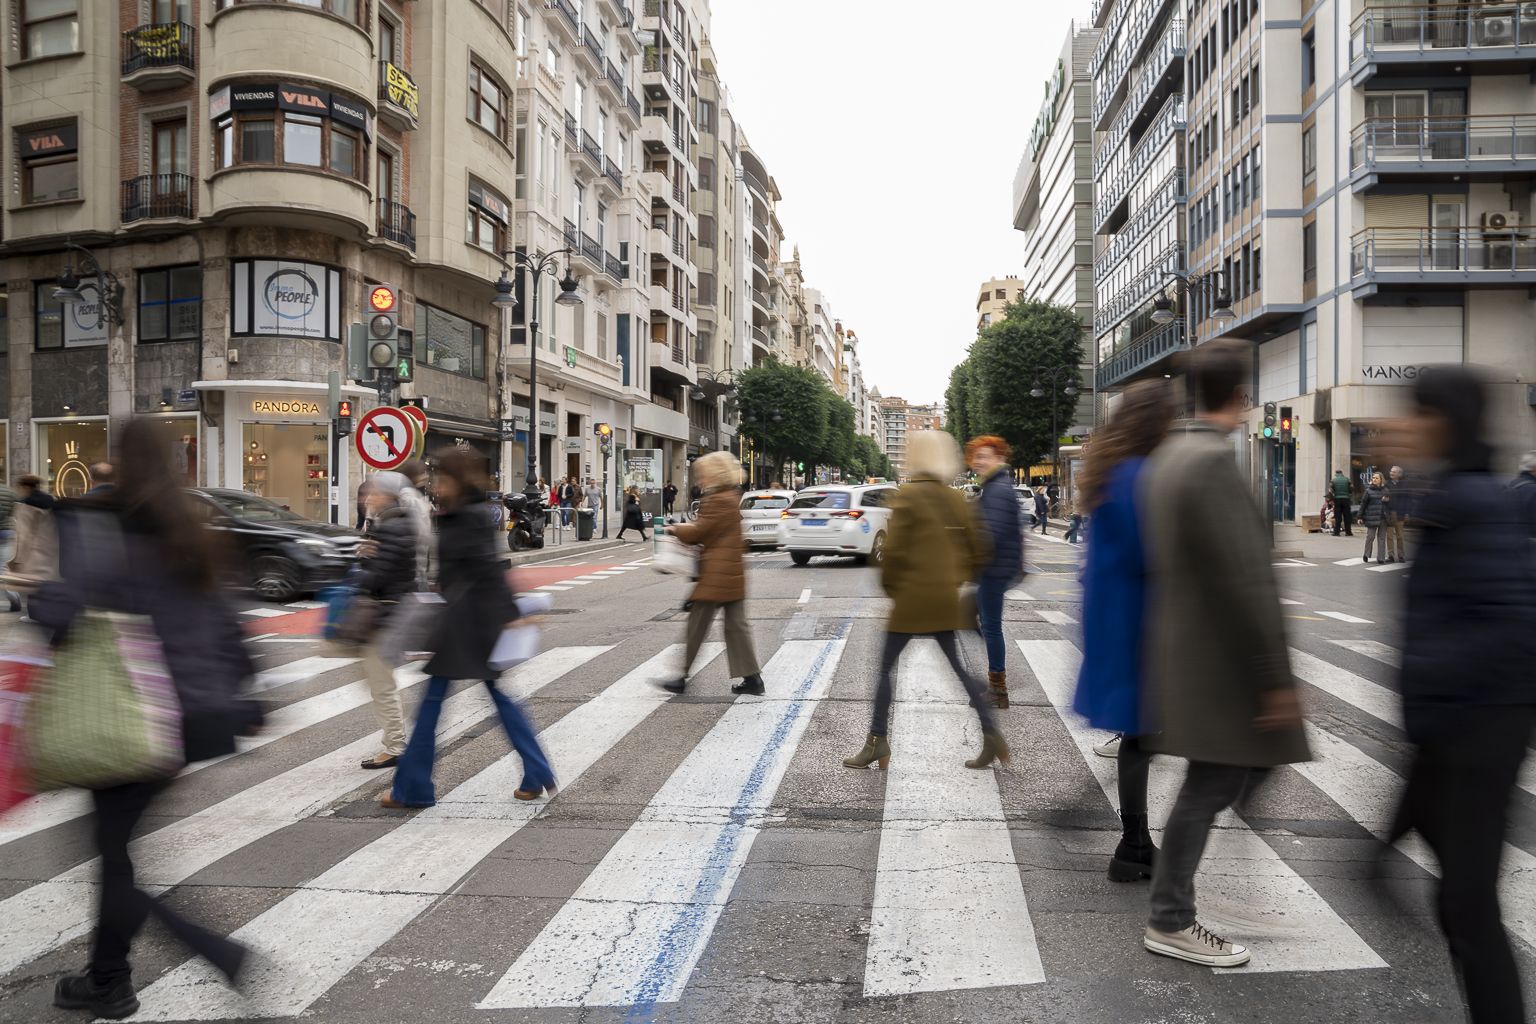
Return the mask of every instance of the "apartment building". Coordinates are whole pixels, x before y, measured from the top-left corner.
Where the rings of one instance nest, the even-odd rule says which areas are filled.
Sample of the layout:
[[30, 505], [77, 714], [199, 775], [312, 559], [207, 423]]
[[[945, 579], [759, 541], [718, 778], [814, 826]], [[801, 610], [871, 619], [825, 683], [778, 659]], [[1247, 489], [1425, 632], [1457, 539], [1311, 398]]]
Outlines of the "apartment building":
[[854, 409], [856, 433], [877, 438], [870, 420], [870, 390], [866, 387], [859, 351], [859, 340], [853, 329], [844, 329], [842, 336], [843, 368], [842, 377], [843, 387], [841, 393]]
[[1025, 296], [1025, 281], [1016, 277], [1004, 277], [989, 280], [983, 283], [979, 289], [976, 303], [977, 321], [977, 331], [979, 332], [996, 320], [1002, 319], [1007, 304]]
[[908, 438], [917, 431], [942, 429], [944, 424], [944, 411], [941, 405], [914, 405], [897, 396], [884, 397], [875, 392], [873, 397], [878, 401], [881, 421], [884, 427], [884, 442], [883, 449], [891, 462], [893, 471], [898, 480], [906, 481], [906, 454]]
[[805, 303], [807, 319], [807, 335], [804, 355], [809, 366], [825, 379], [835, 392], [841, 393], [841, 357], [840, 326], [832, 315], [829, 301], [824, 293], [819, 289], [807, 287], [805, 291]]
[[782, 295], [785, 285], [780, 259], [783, 231], [776, 212], [776, 205], [782, 197], [777, 186], [760, 157], [742, 137], [739, 152], [742, 178], [747, 192], [747, 213], [751, 234], [750, 254], [751, 306], [751, 363], [759, 363], [771, 357], [787, 360], [789, 353], [782, 307]]
[[[1093, 82], [1090, 120], [1094, 134], [1092, 227], [1099, 240], [1094, 266], [1093, 346], [1098, 390], [1115, 390], [1140, 377], [1165, 374], [1172, 357], [1186, 346], [1187, 332], [1181, 318], [1165, 324], [1153, 320], [1154, 302], [1168, 284], [1169, 275], [1184, 272], [1187, 237], [1185, 225], [1185, 135], [1189, 124], [1184, 93], [1186, 42], [1183, 4], [1177, 0], [1094, 0], [1092, 25], [1101, 33], [1087, 64]], [[1266, 17], [1281, 18], [1280, 6], [1296, 7], [1299, 0], [1270, 0]]]

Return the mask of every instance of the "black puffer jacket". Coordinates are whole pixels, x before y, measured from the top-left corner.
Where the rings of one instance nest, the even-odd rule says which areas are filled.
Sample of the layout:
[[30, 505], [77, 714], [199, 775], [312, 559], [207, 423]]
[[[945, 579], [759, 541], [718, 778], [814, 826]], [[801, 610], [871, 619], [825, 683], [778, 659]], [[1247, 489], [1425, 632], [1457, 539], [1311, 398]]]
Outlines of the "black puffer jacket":
[[1361, 523], [1367, 527], [1377, 527], [1383, 525], [1388, 507], [1384, 503], [1386, 492], [1384, 488], [1372, 485], [1367, 487], [1361, 500], [1358, 513]]
[[499, 675], [486, 665], [502, 632], [518, 615], [515, 601], [496, 547], [497, 533], [492, 509], [485, 503], [483, 494], [472, 494], [460, 508], [440, 513], [438, 520], [439, 588], [446, 603], [445, 614], [440, 616], [429, 649], [436, 652], [424, 668], [429, 675], [457, 679], [491, 679]]
[[1010, 474], [1005, 467], [997, 470], [983, 482], [977, 506], [990, 543], [991, 556], [980, 574], [984, 577], [1013, 581], [1023, 574], [1023, 526], [1018, 502]]
[[361, 561], [357, 586], [359, 591], [381, 600], [393, 600], [415, 589], [417, 577], [416, 553], [417, 541], [415, 517], [410, 510], [398, 506], [384, 511], [372, 521], [365, 536], [373, 543], [373, 553]]

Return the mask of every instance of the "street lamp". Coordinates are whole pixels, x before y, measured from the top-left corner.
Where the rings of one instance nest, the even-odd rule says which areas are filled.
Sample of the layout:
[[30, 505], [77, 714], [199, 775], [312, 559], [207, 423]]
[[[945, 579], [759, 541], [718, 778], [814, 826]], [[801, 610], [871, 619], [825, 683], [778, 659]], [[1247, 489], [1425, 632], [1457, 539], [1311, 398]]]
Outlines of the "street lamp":
[[[120, 326], [124, 323], [121, 305], [122, 287], [116, 276], [102, 267], [96, 257], [88, 250], [74, 243], [66, 241], [66, 248], [80, 254], [81, 272], [94, 279], [93, 284], [97, 296], [96, 307], [97, 328], [106, 327], [109, 313], [113, 323]], [[66, 260], [63, 272], [56, 280], [58, 286], [52, 295], [54, 301], [70, 307], [89, 301], [81, 289], [82, 280], [74, 274], [70, 261]]]
[[[539, 440], [539, 414], [537, 394], [537, 355], [539, 335], [539, 280], [546, 275], [552, 278], [559, 276], [560, 293], [554, 301], [560, 306], [579, 306], [584, 301], [578, 291], [578, 283], [571, 273], [569, 261], [573, 249], [563, 248], [552, 252], [531, 254], [515, 249], [505, 250], [497, 254], [504, 266], [496, 285], [492, 305], [501, 310], [514, 310], [518, 303], [514, 286], [508, 274], [508, 256], [516, 269], [531, 274], [531, 315], [529, 321], [529, 421], [524, 494], [531, 504], [542, 501], [536, 471]], [[567, 257], [564, 272], [561, 276], [558, 263], [561, 256]]]
[[[1163, 272], [1165, 280], [1171, 279], [1177, 283], [1180, 299], [1186, 298], [1191, 287], [1198, 287], [1205, 291], [1214, 293], [1214, 306], [1210, 313], [1211, 319], [1224, 323], [1234, 320], [1236, 315], [1233, 309], [1230, 288], [1224, 271], [1218, 269], [1206, 274], [1198, 274], [1169, 270]], [[1165, 290], [1158, 295], [1150, 319], [1160, 325], [1171, 323], [1177, 318], [1172, 301]], [[1179, 305], [1182, 309], [1186, 303], [1181, 301]]]
[[1057, 390], [1068, 398], [1076, 397], [1080, 391], [1076, 384], [1082, 374], [1077, 366], [1036, 366], [1034, 373], [1034, 382], [1029, 393], [1032, 398], [1038, 399], [1046, 397], [1047, 392], [1041, 385], [1042, 380], [1050, 385], [1052, 433], [1052, 483], [1060, 487], [1058, 405], [1055, 399]]

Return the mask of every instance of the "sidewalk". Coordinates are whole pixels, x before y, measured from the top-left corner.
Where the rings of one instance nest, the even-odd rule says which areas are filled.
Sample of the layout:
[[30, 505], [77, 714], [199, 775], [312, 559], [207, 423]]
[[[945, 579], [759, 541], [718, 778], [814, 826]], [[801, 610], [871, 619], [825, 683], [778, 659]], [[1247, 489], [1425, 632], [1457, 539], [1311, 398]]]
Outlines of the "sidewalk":
[[1333, 562], [1362, 556], [1365, 543], [1365, 532], [1363, 527], [1357, 526], [1353, 537], [1342, 534], [1336, 538], [1330, 533], [1307, 533], [1295, 524], [1280, 523], [1274, 526], [1274, 553], [1276, 557], [1294, 557], [1322, 562]]

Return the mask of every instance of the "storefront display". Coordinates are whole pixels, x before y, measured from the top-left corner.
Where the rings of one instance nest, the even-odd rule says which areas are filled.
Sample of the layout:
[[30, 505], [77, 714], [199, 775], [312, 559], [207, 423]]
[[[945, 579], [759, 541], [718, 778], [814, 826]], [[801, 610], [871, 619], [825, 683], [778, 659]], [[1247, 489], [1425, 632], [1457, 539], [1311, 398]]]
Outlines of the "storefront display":
[[199, 482], [199, 448], [197, 436], [197, 418], [193, 416], [156, 416], [146, 418], [157, 426], [163, 436], [163, 441], [170, 453], [173, 467], [186, 486], [197, 486]]
[[246, 423], [243, 430], [243, 458], [242, 489], [266, 498], [308, 518], [320, 521], [328, 520], [328, 464], [327, 453], [328, 431], [323, 425]]
[[85, 495], [95, 484], [90, 466], [109, 460], [108, 426], [106, 418], [96, 418], [36, 422], [37, 473], [43, 480], [44, 486], [57, 498], [76, 498]]

